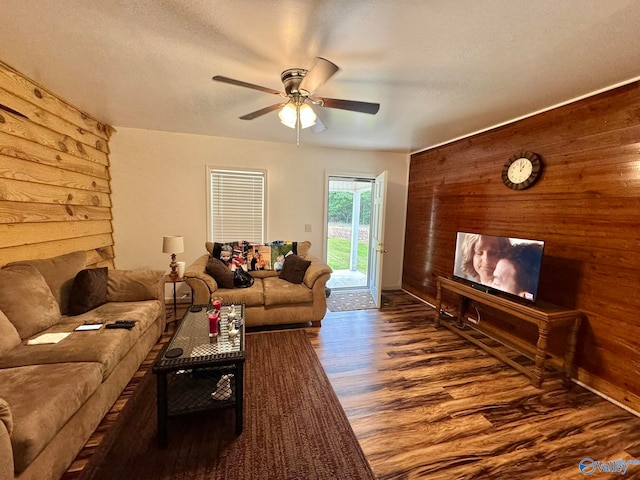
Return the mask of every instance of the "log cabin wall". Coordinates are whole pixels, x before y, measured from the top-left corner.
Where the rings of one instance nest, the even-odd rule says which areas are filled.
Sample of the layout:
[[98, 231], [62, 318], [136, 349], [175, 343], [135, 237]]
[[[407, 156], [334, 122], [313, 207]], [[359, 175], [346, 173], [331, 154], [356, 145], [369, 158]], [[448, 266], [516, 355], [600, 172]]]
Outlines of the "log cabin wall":
[[69, 104], [0, 61], [0, 266], [16, 260], [47, 258], [83, 249], [88, 253], [87, 264], [91, 266], [114, 266], [108, 142], [113, 129]]
[[[577, 379], [639, 413], [640, 405], [640, 86], [636, 82], [483, 133], [411, 155], [403, 280], [403, 288], [432, 303], [436, 293], [436, 276], [452, 275], [456, 232], [463, 231], [546, 241], [539, 291], [539, 299], [567, 307], [580, 309], [584, 314], [584, 322], [578, 336]], [[544, 173], [533, 186], [523, 191], [509, 190], [501, 181], [502, 166], [511, 156], [522, 151], [536, 152], [542, 159]], [[506, 331], [516, 341], [532, 342], [535, 337], [515, 321], [479, 307], [481, 319], [479, 327], [487, 332]], [[457, 299], [444, 297], [447, 308], [455, 312]]]

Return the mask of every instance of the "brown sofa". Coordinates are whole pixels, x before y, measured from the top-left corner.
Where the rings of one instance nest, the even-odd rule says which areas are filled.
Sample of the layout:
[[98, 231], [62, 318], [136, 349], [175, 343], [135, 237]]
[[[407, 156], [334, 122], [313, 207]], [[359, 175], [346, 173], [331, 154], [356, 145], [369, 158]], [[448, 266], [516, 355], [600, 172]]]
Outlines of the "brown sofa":
[[[68, 316], [71, 288], [77, 273], [85, 269], [85, 252], [76, 252], [49, 259], [13, 263], [0, 268], [0, 480], [55, 480], [62, 476], [116, 400], [161, 335], [165, 325], [164, 283], [162, 271], [142, 270], [138, 271], [108, 270], [102, 284], [106, 281], [106, 303], [76, 316]], [[131, 319], [137, 322], [131, 330], [102, 328], [94, 331], [73, 331], [83, 323], [110, 323], [120, 319]], [[69, 336], [54, 344], [27, 345], [28, 341], [44, 333], [71, 332]]]
[[[206, 304], [217, 298], [226, 303], [245, 303], [245, 321], [247, 327], [302, 323], [310, 322], [315, 326], [319, 327], [326, 313], [326, 301], [325, 286], [332, 272], [331, 268], [318, 258], [308, 253], [311, 242], [298, 242], [298, 255], [311, 262], [305, 273], [302, 284], [294, 284], [280, 278], [278, 271], [255, 271], [250, 273], [254, 278], [254, 284], [249, 288], [220, 288], [212, 277], [205, 272], [210, 253], [204, 254], [186, 269], [184, 275], [186, 283], [192, 288], [193, 304]], [[210, 243], [204, 246], [210, 252]]]

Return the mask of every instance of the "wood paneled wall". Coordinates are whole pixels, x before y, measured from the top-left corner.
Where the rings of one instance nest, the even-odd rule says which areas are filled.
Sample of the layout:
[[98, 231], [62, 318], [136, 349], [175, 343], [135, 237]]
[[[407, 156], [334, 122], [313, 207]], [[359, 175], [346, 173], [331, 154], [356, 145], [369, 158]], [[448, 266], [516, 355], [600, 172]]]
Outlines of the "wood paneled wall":
[[113, 266], [113, 245], [108, 142], [113, 129], [72, 106], [0, 61], [0, 266], [12, 261], [27, 259], [45, 258], [80, 250], [88, 251], [87, 264], [97, 266]]
[[[435, 276], [452, 274], [456, 231], [463, 231], [542, 240], [546, 242], [538, 297], [543, 300], [584, 311], [585, 320], [579, 333], [577, 358], [578, 380], [640, 412], [640, 88], [637, 82], [440, 147], [411, 155], [403, 281], [403, 289], [432, 302], [436, 293]], [[524, 150], [537, 153], [543, 161], [543, 175], [530, 189], [518, 192], [507, 189], [501, 182], [502, 165], [513, 155]], [[515, 321], [479, 307], [481, 316], [480, 326], [488, 331], [498, 327], [506, 330], [519, 339], [533, 340], [531, 332]], [[455, 298], [445, 298], [455, 311]]]

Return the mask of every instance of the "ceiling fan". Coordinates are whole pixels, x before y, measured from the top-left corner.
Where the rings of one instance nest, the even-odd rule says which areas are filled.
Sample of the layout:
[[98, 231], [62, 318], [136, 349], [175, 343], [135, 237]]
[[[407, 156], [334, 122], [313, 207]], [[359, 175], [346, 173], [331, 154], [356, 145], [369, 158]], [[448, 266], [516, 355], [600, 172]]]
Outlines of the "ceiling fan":
[[321, 57], [316, 57], [315, 64], [308, 70], [297, 68], [287, 69], [281, 73], [281, 78], [284, 88], [284, 92], [218, 75], [214, 76], [212, 80], [257, 90], [282, 97], [289, 100], [275, 104], [239, 117], [244, 120], [251, 120], [276, 110], [280, 110], [279, 115], [281, 121], [284, 125], [297, 130], [299, 143], [299, 130], [315, 125], [315, 131], [322, 131], [326, 129], [311, 106], [340, 109], [370, 114], [376, 114], [381, 106], [376, 103], [320, 97], [313, 97], [316, 90], [330, 79], [339, 69], [337, 65]]

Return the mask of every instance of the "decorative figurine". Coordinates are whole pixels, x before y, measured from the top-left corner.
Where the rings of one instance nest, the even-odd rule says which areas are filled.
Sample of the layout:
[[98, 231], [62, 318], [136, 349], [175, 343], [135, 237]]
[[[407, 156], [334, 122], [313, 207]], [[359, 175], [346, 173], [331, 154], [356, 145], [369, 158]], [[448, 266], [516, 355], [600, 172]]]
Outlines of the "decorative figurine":
[[236, 327], [235, 321], [231, 320], [229, 323], [229, 328], [228, 332], [229, 338], [234, 339], [237, 335], [239, 331], [238, 330]]
[[211, 394], [213, 399], [221, 401], [230, 399], [232, 394], [231, 383], [231, 377], [233, 377], [233, 374], [224, 374], [217, 383], [216, 391]]

